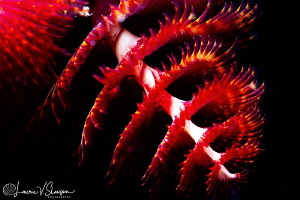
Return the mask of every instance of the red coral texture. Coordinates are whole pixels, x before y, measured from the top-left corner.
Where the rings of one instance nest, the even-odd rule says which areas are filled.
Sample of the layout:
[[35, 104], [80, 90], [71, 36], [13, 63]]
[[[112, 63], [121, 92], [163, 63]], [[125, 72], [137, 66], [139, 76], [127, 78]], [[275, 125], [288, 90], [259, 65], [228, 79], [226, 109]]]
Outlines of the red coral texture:
[[55, 39], [62, 35], [66, 29], [66, 24], [69, 23], [72, 18], [64, 13], [71, 10], [71, 5], [66, 2], [68, 1], [56, 0], [48, 0], [44, 1], [36, 0], [0, 0], [0, 35], [1, 40], [0, 49], [0, 76], [1, 82], [0, 89], [5, 91], [6, 90], [14, 89], [13, 85], [19, 83], [26, 85], [36, 85], [41, 84], [54, 75], [50, 68], [45, 66], [51, 61], [52, 55], [56, 52], [61, 52], [61, 50], [55, 43]]
[[[119, 135], [114, 151], [109, 152], [112, 158], [106, 177], [109, 187], [121, 187], [131, 180], [129, 188], [133, 191], [140, 187], [147, 188], [150, 196], [161, 198], [165, 197], [192, 198], [202, 195], [215, 198], [225, 198], [237, 192], [238, 185], [244, 183], [252, 163], [260, 152], [260, 141], [264, 119], [260, 111], [259, 104], [265, 85], [256, 80], [254, 68], [240, 63], [239, 54], [254, 39], [250, 31], [261, 13], [256, 2], [244, 1], [209, 0], [205, 1], [179, 0], [173, 1], [121, 0], [119, 4], [109, 5], [110, 1], [100, 3], [93, 9], [99, 18], [95, 19], [96, 25], [70, 60], [61, 76], [53, 88], [44, 106], [51, 105], [51, 111], [59, 124], [63, 127], [65, 114], [76, 110], [74, 100], [75, 83], [92, 51], [100, 48], [102, 53], [110, 52], [112, 62], [105, 61], [94, 76], [104, 86], [95, 100], [84, 124], [80, 146], [74, 155], [78, 157], [80, 167], [90, 162], [89, 158], [97, 144], [105, 149], [112, 134]], [[98, 8], [102, 13], [96, 13]]]

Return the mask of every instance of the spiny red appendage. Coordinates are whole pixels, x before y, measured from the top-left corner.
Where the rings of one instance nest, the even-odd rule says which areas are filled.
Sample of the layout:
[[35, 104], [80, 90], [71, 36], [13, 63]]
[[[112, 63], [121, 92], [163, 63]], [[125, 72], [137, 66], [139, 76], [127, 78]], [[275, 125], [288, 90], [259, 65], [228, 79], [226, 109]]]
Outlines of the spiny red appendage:
[[263, 125], [264, 119], [260, 113], [259, 109], [255, 104], [247, 109], [243, 109], [235, 114], [235, 115], [222, 123], [221, 123], [209, 128], [203, 136], [201, 140], [203, 141], [206, 146], [213, 142], [217, 137], [226, 140], [234, 141], [234, 146], [240, 146], [244, 143], [250, 139], [255, 139], [253, 138], [259, 137]]
[[[104, 22], [101, 22], [94, 27], [82, 43], [78, 49], [71, 58], [64, 70], [58, 79], [58, 80], [53, 91], [52, 92], [57, 94], [65, 108], [66, 109], [71, 100], [71, 98], [69, 94], [68, 93], [70, 89], [71, 84], [76, 74], [77, 74], [81, 67], [83, 63], [85, 63], [87, 57], [92, 50], [101, 39], [106, 36], [110, 37], [115, 34], [114, 29], [111, 33], [108, 23], [104, 19]], [[100, 81], [100, 78], [97, 79]]]
[[201, 183], [205, 178], [207, 169], [212, 166], [213, 166], [213, 161], [211, 157], [205, 152], [203, 143], [199, 142], [198, 142], [190, 153], [186, 155], [186, 160], [181, 164], [181, 168], [179, 172], [181, 176], [180, 181], [177, 187], [177, 192], [178, 196], [182, 197], [183, 196], [188, 196], [193, 189], [194, 184], [201, 184]]
[[61, 37], [66, 30], [68, 24], [72, 18], [64, 14], [63, 11], [68, 9], [69, 5], [61, 1], [53, 0], [42, 1], [32, 0], [4, 0], [0, 2], [0, 33], [1, 37], [0, 52], [0, 64], [1, 62], [0, 76], [1, 82], [0, 89], [4, 89], [2, 84], [6, 84], [6, 87], [10, 87], [18, 82], [29, 85], [30, 84], [44, 84], [51, 80], [55, 76], [50, 67], [46, 68], [45, 65], [51, 60], [51, 56], [53, 53], [62, 51], [54, 42], [55, 38]]
[[113, 18], [118, 19], [119, 22], [123, 22], [125, 19], [126, 18], [137, 13], [146, 6], [149, 2], [149, 0], [121, 0], [119, 4], [118, 11], [119, 12], [112, 12], [113, 14]]
[[[86, 121], [83, 133], [81, 149], [89, 146], [95, 130], [101, 130], [103, 117], [107, 112], [108, 103], [118, 95], [120, 81], [126, 76], [131, 76], [145, 93], [142, 103], [138, 104], [136, 112], [132, 115], [132, 119], [123, 131], [115, 150], [108, 174], [111, 183], [117, 182], [121, 178], [128, 175], [136, 174], [138, 165], [142, 164], [141, 158], [148, 157], [144, 160], [147, 164], [156, 150], [155, 155], [144, 177], [145, 184], [150, 186], [151, 190], [159, 190], [167, 175], [179, 178], [175, 173], [182, 167], [180, 171], [181, 179], [177, 188], [178, 192], [183, 195], [189, 193], [198, 176], [201, 176], [196, 182], [206, 183], [208, 193], [214, 195], [218, 186], [221, 193], [225, 193], [235, 180], [239, 181], [245, 178], [244, 164], [252, 162], [260, 151], [258, 139], [262, 128], [263, 120], [257, 105], [264, 88], [264, 84], [260, 85], [255, 81], [253, 69], [244, 67], [240, 70], [236, 70], [235, 50], [239, 42], [239, 38], [230, 37], [228, 43], [222, 42], [223, 35], [225, 39], [236, 34], [244, 34], [253, 24], [259, 13], [256, 6], [246, 1], [236, 7], [232, 4], [225, 4], [223, 10], [210, 12], [213, 8], [212, 1], [208, 1], [206, 8], [196, 8], [199, 12], [193, 13], [193, 5], [200, 5], [192, 1], [174, 2], [174, 9], [166, 14], [162, 14], [158, 23], [158, 30], [150, 29], [149, 34], [130, 43], [130, 39], [118, 40], [126, 30], [129, 36], [130, 31], [122, 27], [122, 23], [127, 17], [135, 14], [144, 8], [150, 1], [122, 0], [119, 5], [110, 7], [111, 15], [103, 16], [102, 20], [86, 39], [71, 60], [59, 81], [58, 86], [63, 90], [58, 90], [59, 95], [54, 96], [56, 100], [60, 100], [64, 103], [55, 105], [66, 105], [66, 93], [75, 75], [95, 44], [104, 37], [107, 37], [114, 51], [115, 40], [123, 44], [129, 43], [124, 54], [115, 52], [117, 58], [120, 63], [115, 69], [101, 67], [103, 76], [95, 76], [105, 87], [98, 97]], [[147, 66], [145, 57], [174, 41], [183, 42], [187, 37], [189, 41], [181, 50], [181, 57], [169, 56], [171, 67], [160, 70]], [[189, 81], [193, 76], [197, 81], [191, 80], [192, 84], [199, 83], [198, 89], [191, 100], [181, 100], [168, 93], [169, 86], [176, 81], [180, 82], [183, 76], [183, 81]], [[217, 120], [204, 128], [194, 124], [194, 118], [203, 109], [205, 114], [199, 120], [208, 121], [206, 117], [210, 115], [210, 109], [216, 116]], [[157, 112], [167, 113], [172, 120], [172, 124], [165, 130], [165, 124], [155, 120]], [[149, 143], [158, 138], [163, 139], [158, 147], [150, 157], [144, 156], [149, 146], [156, 148], [160, 141]], [[158, 129], [163, 130], [163, 135], [154, 136]], [[186, 151], [193, 148], [191, 152], [185, 157]], [[158, 127], [154, 132], [152, 127]], [[207, 16], [213, 16], [210, 20]], [[124, 96], [118, 99], [123, 100]], [[202, 15], [199, 10], [203, 11]]]
[[164, 14], [165, 18], [164, 21], [159, 21], [160, 27], [158, 33], [151, 29], [150, 30], [151, 37], [144, 37], [144, 41], [139, 50], [141, 54], [145, 56], [150, 54], [154, 51], [168, 42], [176, 38], [186, 35], [191, 35], [195, 36], [202, 35], [209, 35], [234, 34], [247, 32], [248, 29], [253, 25], [255, 20], [259, 14], [257, 7], [257, 5], [251, 6], [249, 2], [245, 3], [241, 3], [239, 7], [235, 9], [233, 4], [226, 4], [221, 12], [212, 18], [204, 22], [202, 22], [205, 17], [206, 13], [210, 8], [210, 3], [207, 8], [199, 18], [195, 19], [193, 14], [191, 10], [189, 11], [186, 4], [182, 12], [177, 5], [174, 5], [175, 10], [175, 14], [172, 18]]
[[[227, 195], [228, 189], [234, 185], [235, 183], [245, 181], [246, 177], [246, 169], [243, 168], [243, 164], [252, 162], [261, 151], [258, 140], [262, 129], [263, 119], [258, 108], [255, 105], [247, 109], [243, 109], [235, 114], [236, 115], [222, 123], [209, 128], [207, 130], [200, 139], [199, 141], [183, 163], [180, 171], [181, 175], [181, 180], [178, 187], [178, 191], [180, 195], [188, 195], [189, 188], [191, 188], [194, 182], [189, 179], [191, 179], [190, 174], [197, 174], [197, 170], [204, 168], [212, 170], [207, 175], [208, 179], [206, 183], [207, 187], [207, 193], [213, 196], [218, 195]], [[224, 153], [217, 152], [211, 148], [211, 144], [217, 139], [224, 138], [223, 142], [231, 140], [232, 144]], [[229, 172], [232, 170], [236, 171], [239, 170], [239, 172]], [[199, 176], [199, 179], [204, 178]]]
[[178, 140], [180, 134], [182, 134], [183, 129], [181, 128], [185, 126], [185, 122], [184, 118], [176, 117], [173, 123], [169, 126], [168, 131], [166, 135], [159, 146], [156, 154], [162, 163], [164, 163], [168, 160], [170, 155], [169, 154], [172, 149], [172, 148], [176, 148], [176, 147], [181, 141]]
[[63, 90], [68, 91], [71, 83], [74, 77], [77, 73], [91, 51], [97, 43], [97, 42], [103, 38], [106, 33], [107, 35], [105, 24], [101, 23], [98, 24], [98, 25], [94, 27], [82, 43], [78, 49], [71, 58], [60, 77], [59, 77], [57, 85], [58, 89], [62, 89]]
[[117, 98], [119, 94], [119, 89], [117, 86], [113, 88], [108, 86], [105, 86], [102, 90], [97, 97], [93, 106], [87, 117], [85, 122], [80, 145], [76, 153], [79, 157], [79, 164], [80, 164], [85, 161], [84, 160], [88, 150], [91, 148], [92, 144], [93, 141], [96, 136], [94, 133], [94, 129], [102, 130], [104, 121], [107, 117], [107, 110], [111, 101]]
[[237, 186], [237, 180], [240, 176], [241, 178], [245, 172], [237, 173], [234, 174], [229, 172], [224, 166], [218, 163], [209, 169], [212, 171], [207, 175], [208, 179], [206, 183], [207, 187], [207, 194], [215, 198], [228, 197], [229, 192], [234, 192]]
[[[187, 32], [191, 32], [192, 34], [209, 35], [230, 35], [244, 33], [248, 31], [253, 25], [260, 14], [257, 4], [252, 6], [250, 1], [243, 1], [236, 9], [234, 3], [225, 3], [224, 7], [218, 14], [211, 18], [203, 22], [204, 17], [200, 17], [196, 20], [189, 26], [190, 30]], [[207, 8], [209, 11], [209, 6]]]
[[142, 103], [137, 104], [138, 109], [132, 116], [132, 118], [128, 125], [124, 129], [116, 146], [107, 176], [109, 176], [110, 180], [109, 184], [114, 184], [118, 179], [122, 177], [122, 174], [126, 173], [130, 173], [137, 174], [134, 172], [135, 168], [131, 169], [133, 164], [135, 165], [143, 160], [145, 155], [143, 155], [148, 149], [149, 143], [151, 144], [147, 138], [156, 133], [152, 133], [150, 127], [153, 120], [155, 109], [155, 101], [150, 97], [144, 95], [144, 99]]
[[[185, 109], [181, 113], [179, 117], [188, 120], [199, 110], [208, 103], [212, 101], [216, 101], [220, 108], [224, 107], [224, 112], [228, 112], [228, 119], [221, 123], [208, 128], [206, 132], [202, 135], [194, 148], [183, 163], [180, 171], [181, 175], [181, 180], [177, 189], [179, 195], [187, 195], [195, 181], [192, 180], [191, 174], [195, 175], [204, 176], [195, 171], [207, 168], [213, 165], [211, 173], [208, 174], [209, 180], [207, 181], [208, 189], [208, 193], [214, 193], [213, 186], [217, 185], [221, 187], [221, 191], [225, 192], [230, 184], [226, 184], [233, 179], [244, 178], [240, 173], [230, 173], [224, 165], [228, 162], [234, 162], [236, 166], [240, 163], [251, 162], [257, 155], [260, 151], [256, 139], [260, 133], [263, 123], [263, 119], [260, 114], [259, 110], [256, 106], [263, 91], [263, 85], [259, 87], [255, 84], [254, 74], [251, 68], [246, 69], [244, 68], [235, 76], [232, 68], [229, 72], [224, 74], [218, 78], [216, 76], [212, 83], [207, 83], [202, 90], [200, 87], [198, 92], [191, 101], [186, 103]], [[232, 141], [232, 147], [222, 154], [217, 152], [210, 147], [211, 143], [215, 141], [216, 138], [228, 141]], [[176, 119], [173, 123], [176, 123]]]
[[[91, 51], [102, 38], [105, 37], [110, 38], [110, 43], [114, 43], [114, 36], [120, 32], [121, 28], [119, 22], [113, 16], [118, 14], [120, 11], [116, 7], [112, 6], [111, 7], [112, 16], [102, 16], [102, 20], [95, 26], [87, 36], [78, 49], [71, 58], [65, 69], [59, 78], [57, 85], [58, 90], [64, 90], [60, 92], [64, 94], [64, 91], [68, 91], [71, 83], [74, 77], [77, 73]], [[110, 27], [113, 26], [113, 28]], [[67, 103], [67, 98], [66, 101]]]
[[187, 44], [185, 48], [181, 48], [182, 53], [180, 63], [173, 57], [169, 57], [171, 64], [171, 69], [169, 70], [165, 69], [164, 73], [161, 74], [161, 82], [166, 89], [169, 85], [177, 79], [181, 77], [195, 77], [203, 78], [207, 74], [215, 72], [224, 72], [228, 66], [229, 61], [233, 59], [235, 51], [236, 43], [235, 41], [226, 51], [220, 49], [223, 44], [213, 37], [209, 38], [199, 37], [194, 37], [194, 45], [195, 46], [191, 47]]
[[[179, 8], [175, 5], [176, 15], [172, 18], [171, 18], [166, 15], [164, 15], [164, 23], [163, 21], [159, 21], [160, 27], [159, 31], [155, 32], [154, 30], [150, 29], [150, 33], [151, 35], [147, 37], [144, 36], [142, 40], [141, 39], [141, 44], [138, 50], [141, 55], [145, 56], [149, 55], [154, 51], [155, 51], [159, 48], [164, 45], [168, 42], [180, 36], [184, 33], [184, 31], [187, 26], [191, 22], [193, 18], [193, 14], [190, 12], [188, 12], [186, 7], [181, 15], [179, 13]], [[138, 56], [138, 59], [143, 59], [143, 57]]]
[[[154, 194], [163, 188], [163, 181], [167, 179], [169, 180], [179, 169], [180, 165], [179, 164], [185, 159], [184, 155], [186, 154], [188, 149], [192, 147], [195, 143], [188, 134], [182, 127], [185, 127], [185, 122], [184, 117], [176, 117], [172, 124], [168, 128], [167, 134], [165, 136], [158, 147], [156, 152], [143, 178], [143, 185], [147, 185], [150, 187], [150, 191]], [[175, 178], [172, 182], [176, 185]]]
[[100, 69], [103, 74], [103, 76], [94, 75], [95, 78], [100, 82], [105, 85], [112, 87], [114, 87], [121, 82], [122, 78], [126, 77], [125, 76], [130, 74], [130, 71], [129, 71], [121, 65], [120, 65], [113, 69], [108, 67], [102, 66], [104, 67], [100, 67]]
[[190, 114], [191, 115], [195, 114], [200, 108], [209, 102], [213, 101], [222, 107], [226, 108], [229, 113], [234, 113], [243, 108], [247, 106], [255, 105], [259, 100], [261, 95], [264, 90], [264, 84], [258, 87], [255, 82], [254, 71], [250, 67], [247, 69], [243, 67], [242, 71], [235, 77], [232, 68], [229, 73], [225, 73], [221, 78], [216, 78], [211, 84], [207, 83], [204, 89], [199, 88], [199, 93], [193, 98], [195, 98], [191, 103], [189, 110]]

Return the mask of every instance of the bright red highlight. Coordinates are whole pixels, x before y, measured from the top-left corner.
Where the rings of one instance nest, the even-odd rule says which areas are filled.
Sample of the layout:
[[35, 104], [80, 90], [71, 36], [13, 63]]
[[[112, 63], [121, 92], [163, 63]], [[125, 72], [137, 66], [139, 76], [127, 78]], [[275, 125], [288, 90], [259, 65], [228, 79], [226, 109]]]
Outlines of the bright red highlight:
[[36, 0], [0, 0], [0, 36], [1, 40], [0, 49], [1, 53], [0, 54], [0, 77], [1, 81], [0, 90], [11, 90], [15, 84], [34, 85], [42, 84], [52, 79], [54, 75], [49, 64], [52, 59], [51, 57], [53, 53], [62, 51], [55, 43], [55, 38], [61, 37], [66, 30], [67, 25], [72, 18], [68, 15], [66, 13], [71, 10], [71, 6], [66, 1], [58, 0], [48, 0], [44, 1]]
[[[132, 177], [139, 181], [132, 188], [146, 187], [151, 195], [159, 197], [163, 193], [183, 198], [194, 196], [227, 197], [235, 186], [246, 181], [249, 165], [254, 161], [261, 150], [259, 146], [264, 122], [259, 106], [265, 84], [257, 82], [254, 68], [241, 64], [237, 54], [240, 47], [245, 47], [254, 36], [249, 33], [260, 14], [258, 5], [252, 1], [230, 2], [224, 0], [216, 1], [175, 1], [123, 0], [117, 5], [103, 4], [97, 16], [102, 16], [95, 20], [95, 26], [72, 57], [48, 96], [44, 106], [49, 106], [52, 113], [59, 126], [63, 126], [65, 114], [76, 110], [73, 83], [93, 50], [101, 49], [102, 54], [106, 51], [111, 52], [113, 61], [108, 63], [114, 66], [100, 66], [100, 72], [94, 76], [103, 86], [87, 116], [83, 128], [81, 142], [76, 153], [80, 165], [84, 165], [95, 145], [105, 146], [110, 134], [121, 135], [114, 151], [107, 175], [108, 183], [111, 187], [118, 187]], [[121, 131], [115, 132], [115, 121], [122, 121]], [[44, 115], [42, 107], [40, 117]], [[121, 120], [128, 117], [129, 121]]]

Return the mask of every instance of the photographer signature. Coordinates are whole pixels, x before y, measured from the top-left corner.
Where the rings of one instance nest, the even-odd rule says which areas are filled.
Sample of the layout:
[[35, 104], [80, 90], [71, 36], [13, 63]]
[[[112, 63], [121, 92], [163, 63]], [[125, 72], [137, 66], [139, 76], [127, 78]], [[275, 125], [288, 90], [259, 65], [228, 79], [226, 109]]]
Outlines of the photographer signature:
[[36, 186], [35, 188], [31, 189], [21, 189], [19, 181], [18, 181], [16, 185], [15, 185], [11, 183], [6, 184], [3, 188], [3, 192], [5, 196], [12, 196], [16, 197], [20, 194], [31, 195], [40, 195], [40, 196], [44, 195], [48, 197], [53, 196], [64, 196], [70, 194], [72, 194], [76, 191], [74, 190], [71, 191], [67, 190], [54, 190], [53, 185], [53, 181], [48, 182], [46, 181], [42, 187], [40, 186]]

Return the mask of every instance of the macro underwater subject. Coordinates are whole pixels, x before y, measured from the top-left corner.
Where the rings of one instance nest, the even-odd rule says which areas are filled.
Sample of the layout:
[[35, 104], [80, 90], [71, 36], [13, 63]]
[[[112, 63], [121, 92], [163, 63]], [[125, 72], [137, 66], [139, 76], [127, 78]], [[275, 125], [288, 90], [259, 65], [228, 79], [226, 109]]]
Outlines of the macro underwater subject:
[[[34, 146], [36, 150], [50, 146], [64, 150], [72, 159], [71, 171], [89, 170], [89, 166], [96, 163], [103, 188], [98, 190], [119, 194], [140, 193], [144, 198], [157, 199], [238, 199], [240, 187], [246, 182], [253, 162], [261, 151], [260, 142], [263, 133], [264, 117], [259, 106], [266, 85], [256, 78], [255, 67], [242, 63], [239, 58], [246, 48], [254, 43], [257, 34], [252, 31], [261, 14], [258, 1], [220, 0], [113, 0], [109, 1], [17, 0], [13, 1], [3, 0], [0, 3], [0, 29], [1, 35], [0, 54], [0, 92], [18, 93], [20, 89], [16, 85], [31, 87], [46, 85], [50, 90], [25, 127], [20, 130], [15, 143], [16, 146]], [[57, 44], [72, 27], [72, 19], [85, 17], [90, 19], [93, 27], [68, 61], [61, 74], [57, 75], [53, 67], [55, 63], [52, 58], [54, 54], [66, 52]]]

